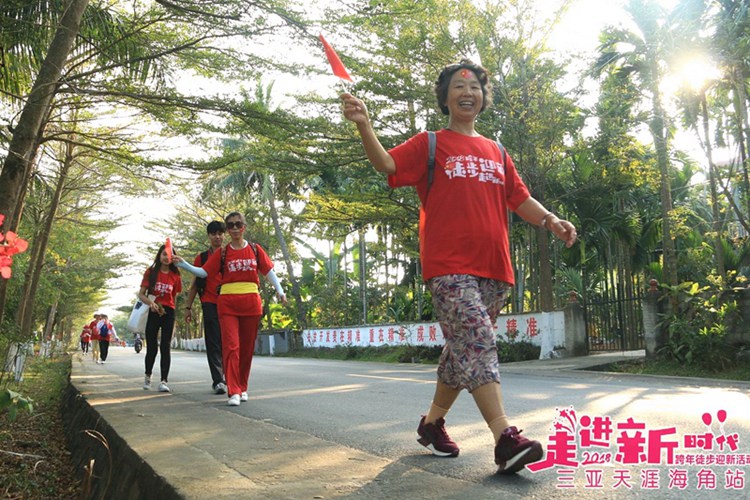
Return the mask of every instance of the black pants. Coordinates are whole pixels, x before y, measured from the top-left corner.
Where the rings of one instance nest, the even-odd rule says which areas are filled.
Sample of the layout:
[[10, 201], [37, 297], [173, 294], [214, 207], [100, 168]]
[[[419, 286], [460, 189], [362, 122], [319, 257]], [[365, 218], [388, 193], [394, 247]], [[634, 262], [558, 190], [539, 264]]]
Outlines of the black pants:
[[[156, 357], [158, 350], [160, 353], [160, 380], [167, 382], [171, 363], [171, 342], [175, 320], [175, 312], [173, 308], [165, 307], [165, 315], [159, 316], [157, 312], [150, 311], [148, 317], [145, 334], [146, 340], [145, 374], [151, 376]], [[157, 343], [157, 336], [161, 329], [161, 338]]]
[[99, 341], [100, 353], [100, 357], [101, 361], [106, 361], [108, 355], [109, 341], [101, 340]]
[[81, 346], [83, 354], [84, 353], [88, 353], [89, 346], [89, 342], [85, 341], [81, 341]]
[[218, 315], [217, 304], [213, 303], [202, 303], [204, 330], [204, 336], [207, 358], [213, 385], [225, 382], [222, 367], [222, 351], [220, 325]]

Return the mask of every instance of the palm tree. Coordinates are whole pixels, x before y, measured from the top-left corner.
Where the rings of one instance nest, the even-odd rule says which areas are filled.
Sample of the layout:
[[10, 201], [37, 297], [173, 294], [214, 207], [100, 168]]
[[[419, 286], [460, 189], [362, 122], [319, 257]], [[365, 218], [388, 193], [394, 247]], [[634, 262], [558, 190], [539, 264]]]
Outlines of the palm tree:
[[670, 170], [669, 121], [664, 110], [662, 93], [659, 87], [664, 73], [665, 62], [668, 58], [671, 48], [669, 43], [673, 36], [673, 25], [663, 9], [653, 0], [631, 0], [626, 9], [634, 22], [637, 30], [611, 28], [603, 32], [599, 49], [600, 54], [594, 68], [595, 75], [613, 71], [627, 77], [637, 84], [644, 94], [649, 96], [651, 109], [647, 122], [654, 144], [660, 176], [660, 190], [662, 225], [663, 267], [664, 281], [671, 286], [676, 286], [678, 282], [677, 269], [677, 258], [672, 227], [672, 212], [673, 206], [670, 179]]
[[748, 63], [750, 59], [750, 46], [747, 42], [750, 31], [750, 18], [748, 14], [748, 3], [744, 0], [719, 0], [710, 3], [718, 7], [714, 15], [710, 17], [711, 47], [717, 56], [724, 73], [720, 87], [730, 95], [734, 125], [731, 135], [735, 140], [739, 149], [740, 158], [739, 165], [741, 169], [740, 183], [744, 197], [744, 210], [735, 210], [736, 215], [746, 228], [750, 225], [747, 221], [750, 215], [750, 121], [748, 109], [749, 101], [747, 90], [747, 81], [750, 70]]
[[88, 0], [71, 0], [66, 5], [54, 38], [51, 43], [46, 56], [40, 67], [39, 72], [14, 131], [0, 176], [0, 213], [6, 216], [6, 227], [13, 228], [17, 222], [17, 214], [14, 212], [19, 192], [29, 175], [38, 144], [38, 138], [42, 131], [44, 118], [48, 113], [66, 62], [74, 46], [84, 12], [88, 4]]

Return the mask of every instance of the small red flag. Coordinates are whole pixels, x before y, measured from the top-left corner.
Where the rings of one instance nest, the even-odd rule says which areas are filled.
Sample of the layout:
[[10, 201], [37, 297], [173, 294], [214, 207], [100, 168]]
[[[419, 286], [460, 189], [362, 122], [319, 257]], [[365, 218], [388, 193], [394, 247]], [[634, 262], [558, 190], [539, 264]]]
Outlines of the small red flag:
[[326, 55], [331, 66], [333, 71], [334, 75], [346, 80], [353, 81], [352, 80], [345, 67], [340, 59], [334, 50], [327, 42], [324, 38], [320, 33], [319, 38], [323, 45], [325, 50]]
[[170, 238], [166, 238], [165, 248], [165, 252], [167, 256], [170, 263], [172, 262], [173, 258], [173, 251], [172, 247], [171, 240]]

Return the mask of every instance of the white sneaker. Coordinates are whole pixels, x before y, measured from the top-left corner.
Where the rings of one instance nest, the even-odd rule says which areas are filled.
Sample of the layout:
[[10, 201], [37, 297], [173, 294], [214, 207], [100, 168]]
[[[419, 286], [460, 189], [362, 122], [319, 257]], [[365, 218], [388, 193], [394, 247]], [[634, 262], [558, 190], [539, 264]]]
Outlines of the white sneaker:
[[147, 375], [144, 378], [143, 390], [150, 390], [151, 388], [151, 376]]
[[240, 406], [240, 396], [236, 394], [231, 396], [228, 400], [227, 405], [230, 406]]
[[245, 402], [249, 401], [248, 400], [248, 393], [246, 392], [242, 392], [240, 396], [240, 401]]
[[161, 381], [158, 388], [159, 392], [171, 392], [165, 381]]

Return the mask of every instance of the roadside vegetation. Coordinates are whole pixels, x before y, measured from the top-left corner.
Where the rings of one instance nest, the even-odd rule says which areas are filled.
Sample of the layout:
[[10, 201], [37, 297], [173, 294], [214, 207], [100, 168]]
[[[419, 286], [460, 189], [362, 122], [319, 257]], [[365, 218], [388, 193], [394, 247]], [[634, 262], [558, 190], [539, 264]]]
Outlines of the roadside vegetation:
[[742, 366], [737, 366], [723, 370], [717, 371], [717, 370], [684, 365], [677, 361], [657, 359], [658, 360], [645, 360], [631, 361], [611, 364], [594, 368], [596, 371], [607, 371], [643, 375], [653, 375], [681, 377], [709, 378], [713, 379], [743, 381], [746, 382], [750, 381], [750, 364]]
[[[339, 346], [331, 348], [303, 348], [294, 350], [286, 354], [278, 354], [277, 356], [342, 360], [351, 360], [377, 362], [437, 364], [442, 350], [442, 346], [402, 345], [398, 346], [363, 347], [359, 346]], [[526, 341], [518, 341], [514, 342], [498, 341], [497, 345], [500, 362], [508, 362], [538, 359], [540, 354], [540, 347]]]
[[50, 500], [80, 498], [80, 482], [74, 470], [63, 429], [61, 409], [62, 399], [70, 374], [70, 357], [66, 355], [50, 359], [28, 358], [23, 381], [19, 383], [11, 382], [2, 391], [10, 390], [31, 400], [32, 412], [20, 407], [14, 418], [8, 406], [0, 408], [0, 499], [46, 499]]

